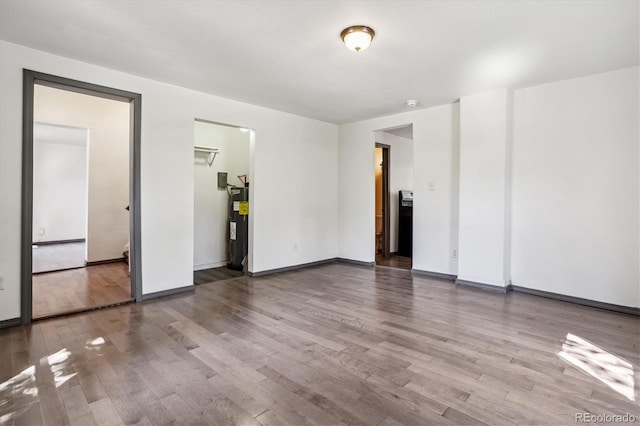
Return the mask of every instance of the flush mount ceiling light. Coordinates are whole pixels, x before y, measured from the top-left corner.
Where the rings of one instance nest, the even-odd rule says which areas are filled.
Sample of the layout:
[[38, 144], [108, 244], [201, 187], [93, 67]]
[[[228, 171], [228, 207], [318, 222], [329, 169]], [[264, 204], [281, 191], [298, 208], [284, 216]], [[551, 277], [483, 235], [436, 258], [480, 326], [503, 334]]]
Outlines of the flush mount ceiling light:
[[413, 99], [406, 101], [406, 105], [410, 107], [416, 107], [418, 105], [418, 101]]
[[356, 52], [364, 51], [369, 46], [375, 35], [375, 31], [371, 27], [360, 25], [356, 25], [344, 29], [341, 33], [341, 37], [347, 48]]

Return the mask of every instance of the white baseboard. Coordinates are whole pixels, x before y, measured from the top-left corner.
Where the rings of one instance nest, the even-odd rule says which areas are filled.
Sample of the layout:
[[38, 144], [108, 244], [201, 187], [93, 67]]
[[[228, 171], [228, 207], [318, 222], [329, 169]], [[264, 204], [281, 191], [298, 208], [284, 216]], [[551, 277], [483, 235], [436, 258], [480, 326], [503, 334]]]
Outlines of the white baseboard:
[[208, 269], [216, 268], [220, 267], [227, 266], [228, 262], [229, 261], [224, 261], [216, 262], [197, 265], [194, 265], [194, 271], [198, 271]]

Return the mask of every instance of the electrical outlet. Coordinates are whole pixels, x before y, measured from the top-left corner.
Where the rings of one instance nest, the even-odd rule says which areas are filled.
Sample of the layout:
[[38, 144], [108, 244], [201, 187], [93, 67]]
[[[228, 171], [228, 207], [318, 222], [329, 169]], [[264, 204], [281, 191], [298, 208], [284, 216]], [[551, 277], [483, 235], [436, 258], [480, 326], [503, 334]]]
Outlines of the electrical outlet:
[[455, 259], [459, 258], [458, 257], [458, 250], [456, 249], [454, 249], [452, 253], [452, 257]]
[[298, 243], [294, 243], [293, 246], [293, 250], [296, 251], [298, 250]]
[[39, 228], [39, 234], [40, 236], [44, 236], [45, 234], [45, 229], [46, 228], [43, 227]]

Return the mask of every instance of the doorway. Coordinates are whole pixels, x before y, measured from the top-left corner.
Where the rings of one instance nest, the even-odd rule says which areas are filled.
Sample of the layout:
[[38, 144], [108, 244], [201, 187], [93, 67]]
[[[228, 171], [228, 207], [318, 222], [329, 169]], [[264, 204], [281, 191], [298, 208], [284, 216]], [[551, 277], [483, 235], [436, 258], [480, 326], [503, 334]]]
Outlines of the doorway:
[[390, 210], [389, 205], [389, 168], [390, 146], [380, 143], [376, 143], [375, 148], [375, 238], [376, 264], [390, 256], [390, 218], [389, 214]]
[[23, 147], [22, 210], [21, 320], [23, 324], [39, 319], [120, 304], [141, 299], [140, 242], [140, 110], [141, 95], [33, 71], [25, 70], [23, 92]]
[[239, 277], [247, 272], [250, 253], [249, 246], [249, 221], [251, 213], [249, 191], [252, 183], [251, 168], [251, 147], [254, 136], [253, 130], [238, 126], [196, 119], [194, 125], [194, 284], [199, 285]]
[[413, 233], [412, 229], [413, 179], [413, 127], [411, 123], [396, 127], [374, 131], [375, 143], [375, 257], [376, 265], [404, 269], [412, 269], [412, 247]]
[[32, 271], [34, 275], [85, 267], [85, 262], [87, 223], [88, 152], [89, 129], [85, 128], [35, 121], [33, 129], [33, 204]]

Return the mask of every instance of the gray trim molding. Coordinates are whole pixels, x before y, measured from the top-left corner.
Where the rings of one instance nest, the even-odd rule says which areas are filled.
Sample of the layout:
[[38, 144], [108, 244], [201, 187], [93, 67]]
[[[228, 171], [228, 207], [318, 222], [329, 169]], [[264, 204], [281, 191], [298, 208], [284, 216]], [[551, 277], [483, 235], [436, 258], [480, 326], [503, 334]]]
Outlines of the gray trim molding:
[[517, 286], [512, 286], [512, 290], [515, 292], [528, 294], [536, 296], [548, 298], [592, 307], [602, 309], [608, 310], [631, 315], [640, 316], [640, 308], [636, 308], [602, 302], [571, 296], [523, 287]]
[[15, 318], [11, 319], [5, 320], [0, 321], [0, 329], [5, 328], [17, 326], [22, 324], [21, 318]]
[[126, 304], [133, 303], [135, 299], [131, 298], [123, 301], [109, 303], [109, 304], [92, 307], [80, 308], [42, 316], [34, 319], [38, 321], [65, 316], [85, 313], [99, 310], [108, 309], [113, 307], [120, 306]]
[[458, 278], [456, 277], [458, 276], [449, 274], [442, 273], [429, 271], [416, 269], [411, 269], [411, 273], [415, 275], [424, 276], [432, 278], [444, 279], [445, 280], [454, 281]]
[[566, 295], [518, 286], [510, 284], [504, 287], [470, 281], [456, 279], [454, 284], [470, 287], [501, 293], [507, 293], [511, 291], [535, 296], [548, 298], [556, 300], [612, 311], [625, 314], [640, 316], [640, 308], [631, 307], [592, 300]]
[[130, 131], [130, 197], [129, 214], [131, 227], [130, 228], [130, 246], [129, 259], [131, 283], [131, 293], [136, 302], [142, 302], [143, 287], [142, 289], [141, 238], [142, 221], [141, 218], [141, 128], [142, 116], [141, 111], [142, 95], [136, 93], [124, 92], [129, 96], [130, 104], [130, 122], [131, 126]]
[[116, 263], [125, 262], [125, 257], [120, 257], [122, 258], [109, 259], [96, 261], [92, 261], [90, 262], [85, 260], [85, 266], [94, 266], [104, 264]]
[[66, 268], [57, 269], [44, 271], [37, 272], [33, 272], [31, 276], [46, 274], [56, 272], [60, 272], [78, 269], [86, 268], [86, 264], [82, 266], [78, 266]]
[[247, 275], [251, 277], [259, 277], [273, 274], [278, 273], [291, 271], [311, 267], [336, 262], [337, 258], [328, 259], [317, 261], [285, 267], [255, 272], [248, 272]]
[[64, 244], [75, 243], [86, 242], [86, 239], [82, 238], [83, 239], [76, 239], [60, 240], [46, 241], [32, 242], [32, 245], [43, 246], [49, 245]]
[[512, 285], [504, 286], [505, 287], [495, 285], [477, 282], [457, 279], [455, 281], [455, 285], [460, 285], [468, 287], [476, 288], [500, 293], [506, 293], [512, 290]]
[[343, 258], [335, 258], [335, 261], [342, 263], [350, 264], [355, 265], [367, 267], [375, 267], [376, 265], [375, 261], [371, 262], [361, 261]]
[[21, 254], [21, 322], [26, 325], [32, 321], [32, 232], [33, 210], [33, 129], [34, 85], [36, 84], [99, 97], [130, 103], [130, 211], [130, 241], [131, 295], [137, 301], [142, 301], [141, 248], [141, 214], [140, 210], [141, 168], [141, 95], [131, 92], [25, 69], [23, 69], [22, 147]]
[[195, 291], [195, 285], [189, 285], [182, 287], [176, 288], [155, 292], [142, 295], [142, 300], [145, 301], [154, 299], [162, 297], [169, 296], [182, 293], [191, 291]]
[[35, 73], [28, 70], [23, 70], [23, 100], [22, 123], [22, 183], [21, 206], [21, 318], [21, 324], [29, 324], [32, 319], [32, 236], [33, 210], [33, 115], [34, 95]]

